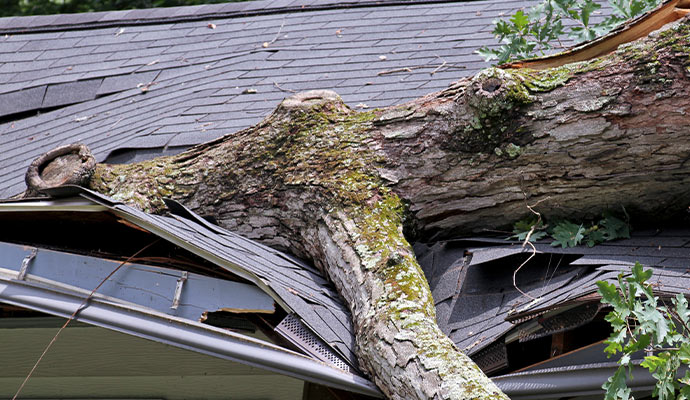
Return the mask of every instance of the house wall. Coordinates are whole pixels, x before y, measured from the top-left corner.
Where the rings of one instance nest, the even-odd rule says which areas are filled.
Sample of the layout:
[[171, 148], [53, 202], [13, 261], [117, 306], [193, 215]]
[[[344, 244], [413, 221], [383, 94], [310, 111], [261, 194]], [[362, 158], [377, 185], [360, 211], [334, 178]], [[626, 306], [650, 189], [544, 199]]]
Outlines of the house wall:
[[[18, 398], [25, 399], [72, 398], [169, 399], [302, 400], [304, 381], [251, 367], [100, 328], [74, 324], [62, 332]], [[0, 399], [11, 398], [32, 366], [64, 320], [56, 318], [23, 318], [15, 320], [0, 319]]]

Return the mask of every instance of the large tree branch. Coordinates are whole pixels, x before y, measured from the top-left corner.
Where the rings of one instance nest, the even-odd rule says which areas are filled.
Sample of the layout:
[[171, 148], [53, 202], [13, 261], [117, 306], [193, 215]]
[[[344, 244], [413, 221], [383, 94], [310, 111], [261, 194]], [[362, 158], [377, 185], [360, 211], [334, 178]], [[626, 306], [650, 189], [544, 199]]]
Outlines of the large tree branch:
[[154, 213], [163, 209], [162, 197], [176, 198], [201, 214], [213, 214], [223, 226], [311, 259], [328, 274], [351, 309], [357, 334], [357, 352], [362, 366], [391, 399], [497, 399], [506, 397], [437, 329], [430, 291], [402, 229], [426, 236], [504, 226], [528, 213], [524, 200], [540, 201], [543, 214], [588, 216], [621, 205], [640, 215], [670, 214], [686, 210], [690, 188], [690, 144], [689, 25], [686, 18], [673, 29], [624, 47], [600, 59], [541, 71], [489, 69], [446, 90], [400, 106], [360, 113], [348, 109], [334, 93], [325, 91], [302, 93], [287, 99], [259, 125], [194, 148], [182, 154], [129, 165], [97, 165], [90, 187]]

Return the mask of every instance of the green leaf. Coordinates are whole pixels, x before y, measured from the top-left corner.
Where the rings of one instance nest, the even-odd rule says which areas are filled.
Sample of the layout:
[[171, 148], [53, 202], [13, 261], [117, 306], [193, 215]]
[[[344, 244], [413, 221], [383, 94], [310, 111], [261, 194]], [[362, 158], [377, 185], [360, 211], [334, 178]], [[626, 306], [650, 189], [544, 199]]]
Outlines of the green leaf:
[[630, 238], [630, 228], [628, 223], [618, 218], [609, 212], [605, 212], [603, 219], [598, 223], [601, 227], [604, 238], [608, 241], [617, 239], [622, 238]]
[[483, 47], [479, 49], [474, 52], [479, 55], [487, 62], [497, 59], [498, 59], [500, 53], [499, 51], [494, 49], [490, 49], [486, 47]]
[[513, 226], [513, 231], [516, 232], [523, 232], [528, 231], [532, 229], [532, 227], [536, 225], [538, 221], [538, 217], [534, 217], [532, 218], [527, 218], [517, 221]]
[[629, 0], [609, 0], [609, 3], [613, 9], [614, 12], [622, 16], [626, 19], [632, 18], [629, 6], [630, 3]]
[[645, 350], [651, 343], [651, 334], [641, 334], [636, 341], [629, 341], [626, 345], [623, 350], [627, 354], [631, 354], [637, 351]]
[[[676, 400], [686, 400], [690, 399], [690, 387], [688, 386], [684, 386], [680, 389], [680, 393]], [[690, 385], [690, 382], [683, 380], [686, 378], [682, 378], [678, 380], [680, 381], [686, 385]], [[690, 373], [686, 372], [686, 376], [687, 378]]]
[[530, 242], [532, 242], [544, 238], [547, 234], [544, 230], [545, 228], [542, 222], [536, 217], [531, 218], [526, 218], [516, 222], [513, 226], [513, 231], [514, 235], [510, 236], [510, 238], [515, 238], [523, 242], [531, 231]]
[[629, 400], [631, 395], [631, 390], [627, 387], [626, 380], [625, 366], [619, 366], [619, 367], [612, 377], [609, 377], [602, 387], [606, 392], [604, 400]]
[[[534, 56], [538, 53], [544, 54], [548, 50], [561, 45], [557, 41], [566, 35], [578, 41], [590, 40], [607, 33], [616, 26], [625, 21], [649, 10], [657, 5], [661, 0], [608, 0], [615, 14], [594, 25], [590, 25], [592, 14], [601, 7], [596, 0], [545, 0], [532, 7], [526, 12], [519, 10], [507, 20], [493, 20], [494, 27], [493, 31], [501, 45], [492, 51], [485, 49], [478, 53], [488, 60], [497, 60], [502, 63], [515, 59], [520, 59]], [[562, 22], [563, 17], [574, 20], [576, 24], [568, 23], [567, 29]]]
[[526, 16], [522, 10], [518, 10], [510, 19], [510, 20], [518, 31], [522, 31], [527, 27], [529, 23], [529, 19], [527, 15]]
[[562, 221], [555, 226], [553, 230], [552, 235], [555, 240], [551, 244], [551, 246], [556, 246], [560, 245], [564, 248], [578, 246], [584, 237], [585, 229], [582, 225], [577, 225], [568, 221]]
[[[690, 364], [690, 345], [686, 337], [686, 339], [685, 343], [681, 344], [678, 353], [679, 360], [685, 364]], [[687, 371], [685, 376], [689, 376], [687, 375], [690, 371]], [[689, 380], [686, 384], [690, 384]]]
[[610, 304], [614, 306], [614, 307], [618, 306], [622, 303], [621, 300], [620, 295], [615, 285], [612, 284], [605, 281], [597, 281], [596, 284], [598, 288], [597, 292], [602, 296], [601, 302], [606, 304]]
[[598, 230], [598, 226], [595, 226], [591, 228], [591, 229], [586, 235], [586, 242], [588, 247], [592, 247], [597, 244], [603, 243], [605, 241], [605, 237], [603, 232], [599, 229]]
[[640, 365], [643, 367], [649, 369], [650, 373], [654, 373], [657, 369], [667, 363], [667, 359], [657, 356], [651, 355], [645, 357], [643, 362]]
[[568, 16], [570, 10], [573, 6], [575, 1], [571, 0], [553, 0], [554, 10], [561, 15], [566, 16]]
[[688, 310], [688, 302], [684, 295], [679, 293], [673, 300], [673, 302], [677, 316], [685, 326], [690, 326], [690, 310]]
[[635, 282], [643, 286], [649, 278], [650, 279], [653, 273], [651, 269], [644, 270], [644, 267], [637, 261], [632, 268], [632, 276]]
[[599, 4], [595, 3], [591, 0], [586, 0], [578, 4], [581, 9], [580, 15], [580, 19], [584, 26], [589, 26], [589, 18], [592, 12], [602, 7]]

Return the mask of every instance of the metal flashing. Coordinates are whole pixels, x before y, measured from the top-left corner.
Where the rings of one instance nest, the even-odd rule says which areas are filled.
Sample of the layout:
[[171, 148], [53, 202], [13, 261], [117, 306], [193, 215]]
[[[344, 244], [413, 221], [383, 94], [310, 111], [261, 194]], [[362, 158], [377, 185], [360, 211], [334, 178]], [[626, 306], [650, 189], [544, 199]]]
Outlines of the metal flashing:
[[[208, 277], [187, 272], [133, 263], [128, 263], [107, 280], [94, 295], [102, 300], [133, 305], [194, 321], [202, 320], [204, 313], [222, 310], [232, 310], [237, 313], [274, 313], [275, 307], [273, 299], [255, 286], [243, 283]], [[59, 288], [84, 297], [88, 296], [121, 262], [45, 249], [40, 249], [0, 242], [0, 275], [8, 279], [12, 278], [42, 285], [48, 287]], [[26, 270], [27, 260], [31, 260], [31, 269]], [[184, 286], [178, 284], [183, 278], [186, 282]], [[178, 306], [171, 309], [171, 304]]]
[[140, 227], [174, 244], [222, 267], [242, 278], [254, 283], [276, 300], [281, 306], [288, 311], [293, 311], [264, 281], [257, 276], [218, 255], [199, 246], [195, 245], [193, 241], [174, 234], [167, 230], [162, 228], [159, 224], [153, 223], [150, 218], [142, 217], [143, 212], [127, 207], [117, 207], [110, 210], [115, 214]]
[[305, 352], [324, 362], [331, 364], [340, 369], [351, 373], [355, 372], [348, 364], [333, 352], [301, 322], [299, 318], [293, 314], [288, 314], [274, 330], [287, 339], [293, 344]]
[[67, 211], [90, 212], [102, 212], [107, 210], [107, 207], [84, 198], [74, 197], [76, 198], [44, 199], [34, 199], [22, 201], [4, 201], [0, 202], [0, 213], [5, 212], [32, 211], [40, 210], [41, 211], [59, 211], [63, 212]]

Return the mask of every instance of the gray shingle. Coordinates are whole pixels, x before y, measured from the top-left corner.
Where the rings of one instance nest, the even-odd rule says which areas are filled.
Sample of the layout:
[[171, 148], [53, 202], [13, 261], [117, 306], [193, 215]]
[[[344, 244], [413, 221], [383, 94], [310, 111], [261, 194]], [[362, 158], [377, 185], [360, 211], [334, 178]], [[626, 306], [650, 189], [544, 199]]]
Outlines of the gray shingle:
[[66, 48], [70, 48], [74, 46], [80, 39], [68, 38], [59, 38], [61, 39], [47, 40], [33, 40], [28, 43], [22, 47], [22, 51], [48, 50]]
[[0, 115], [4, 116], [25, 111], [39, 109], [41, 106], [46, 89], [45, 86], [38, 87], [9, 93], [0, 94]]
[[50, 85], [47, 88], [43, 102], [42, 107], [47, 108], [69, 104], [77, 103], [94, 99], [103, 80], [97, 79], [92, 80], [82, 81]]
[[114, 93], [130, 89], [137, 88], [139, 84], [146, 84], [155, 80], [155, 79], [159, 72], [148, 72], [144, 73], [135, 73], [131, 74], [106, 77], [102, 82], [96, 94], [100, 96], [107, 94]]
[[[5, 40], [0, 39], [0, 46], [2, 53], [14, 53], [19, 51], [27, 42], [23, 41], [9, 41], [5, 39]], [[4, 61], [4, 56], [3, 59]]]
[[43, 70], [51, 66], [54, 62], [54, 60], [43, 60], [41, 61], [28, 61], [20, 62], [6, 63], [0, 66], [0, 73], [20, 72], [29, 71], [36, 71]]

